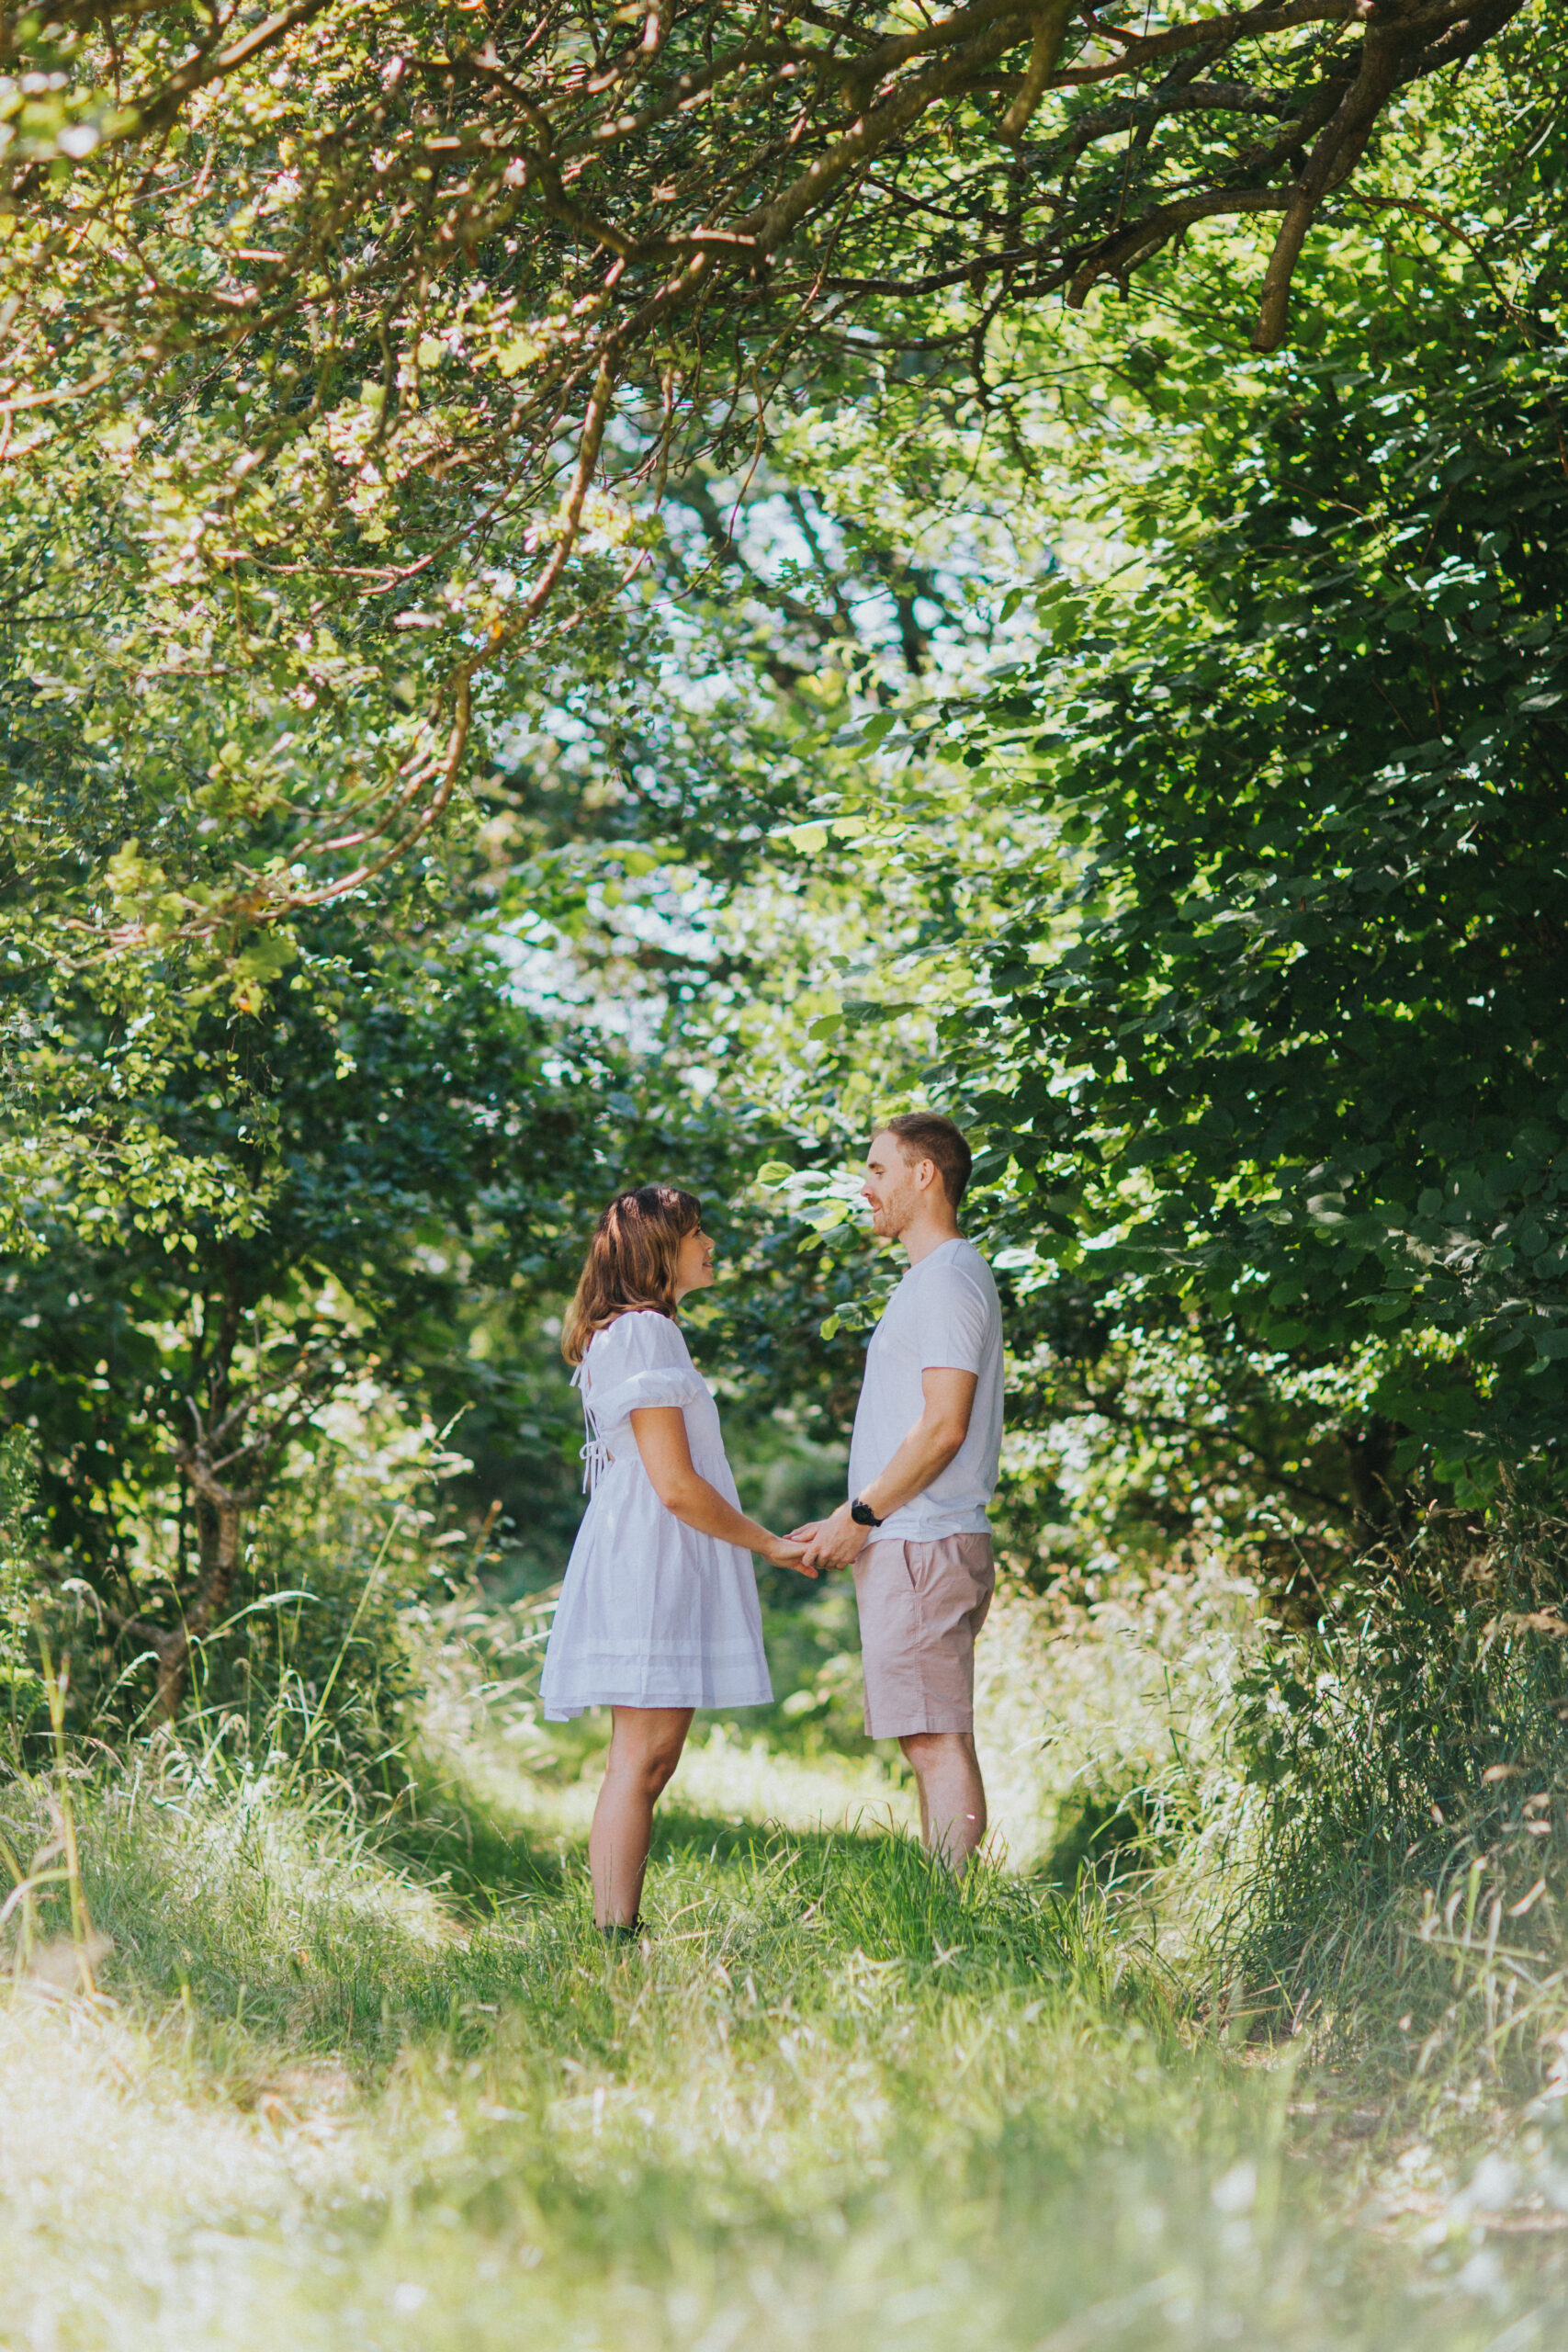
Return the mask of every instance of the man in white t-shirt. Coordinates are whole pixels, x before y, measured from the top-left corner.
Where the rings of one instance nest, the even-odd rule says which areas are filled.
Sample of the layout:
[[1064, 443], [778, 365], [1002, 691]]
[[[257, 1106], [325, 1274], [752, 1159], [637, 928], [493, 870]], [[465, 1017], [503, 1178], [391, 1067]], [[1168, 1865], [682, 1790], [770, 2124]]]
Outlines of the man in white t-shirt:
[[807, 1543], [804, 1567], [854, 1566], [863, 1645], [866, 1732], [871, 1738], [897, 1737], [917, 1777], [925, 1844], [960, 1871], [986, 1832], [986, 1798], [973, 1738], [973, 1645], [991, 1602], [995, 1574], [987, 1509], [996, 1483], [1002, 1426], [1003, 1336], [996, 1286], [987, 1261], [959, 1232], [956, 1213], [970, 1174], [971, 1152], [959, 1128], [936, 1114], [912, 1114], [889, 1121], [871, 1140], [864, 1189], [876, 1235], [901, 1242], [911, 1261], [872, 1336], [852, 1441], [849, 1500], [828, 1520], [793, 1532]]

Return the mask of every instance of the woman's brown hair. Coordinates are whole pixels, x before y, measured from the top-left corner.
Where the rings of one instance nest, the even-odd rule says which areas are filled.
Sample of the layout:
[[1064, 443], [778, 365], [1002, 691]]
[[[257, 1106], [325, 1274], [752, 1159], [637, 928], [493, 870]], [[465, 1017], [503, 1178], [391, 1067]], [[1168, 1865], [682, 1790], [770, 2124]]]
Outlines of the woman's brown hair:
[[592, 1240], [580, 1281], [564, 1322], [560, 1347], [568, 1363], [581, 1362], [592, 1337], [624, 1311], [651, 1308], [673, 1319], [676, 1314], [675, 1282], [681, 1243], [701, 1226], [701, 1205], [694, 1195], [669, 1184], [649, 1184], [617, 1194], [605, 1207]]

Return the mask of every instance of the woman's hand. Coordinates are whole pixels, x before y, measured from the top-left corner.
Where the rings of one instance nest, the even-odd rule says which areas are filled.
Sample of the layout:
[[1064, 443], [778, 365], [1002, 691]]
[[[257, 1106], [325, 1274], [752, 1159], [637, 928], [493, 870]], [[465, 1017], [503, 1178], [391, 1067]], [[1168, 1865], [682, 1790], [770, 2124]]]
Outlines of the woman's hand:
[[791, 1539], [770, 1535], [762, 1555], [773, 1566], [794, 1570], [814, 1580], [818, 1573], [815, 1568], [805, 1566], [803, 1561], [804, 1544]]

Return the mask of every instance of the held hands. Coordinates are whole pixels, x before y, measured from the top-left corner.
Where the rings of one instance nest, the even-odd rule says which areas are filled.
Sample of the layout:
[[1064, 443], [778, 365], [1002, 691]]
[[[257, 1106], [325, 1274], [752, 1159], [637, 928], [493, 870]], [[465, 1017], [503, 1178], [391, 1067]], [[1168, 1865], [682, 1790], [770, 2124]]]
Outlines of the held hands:
[[807, 1523], [792, 1531], [792, 1541], [804, 1544], [803, 1566], [810, 1572], [851, 1566], [865, 1544], [871, 1531], [854, 1521], [847, 1501], [825, 1521]]
[[818, 1573], [817, 1567], [805, 1565], [803, 1544], [795, 1538], [770, 1537], [768, 1543], [763, 1548], [763, 1555], [773, 1566], [792, 1569], [814, 1580]]

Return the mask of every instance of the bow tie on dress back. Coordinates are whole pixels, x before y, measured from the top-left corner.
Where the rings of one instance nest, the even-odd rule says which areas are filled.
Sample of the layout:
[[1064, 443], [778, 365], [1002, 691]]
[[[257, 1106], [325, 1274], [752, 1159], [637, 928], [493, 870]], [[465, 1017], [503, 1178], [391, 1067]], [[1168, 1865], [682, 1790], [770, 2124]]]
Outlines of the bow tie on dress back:
[[588, 1399], [585, 1363], [580, 1363], [572, 1376], [571, 1385], [579, 1388], [583, 1408], [585, 1442], [579, 1453], [585, 1466], [581, 1490], [591, 1498], [598, 1483], [611, 1465], [613, 1457], [596, 1429]]

